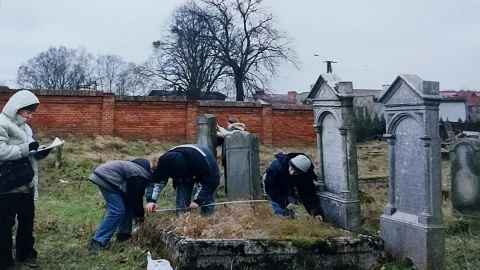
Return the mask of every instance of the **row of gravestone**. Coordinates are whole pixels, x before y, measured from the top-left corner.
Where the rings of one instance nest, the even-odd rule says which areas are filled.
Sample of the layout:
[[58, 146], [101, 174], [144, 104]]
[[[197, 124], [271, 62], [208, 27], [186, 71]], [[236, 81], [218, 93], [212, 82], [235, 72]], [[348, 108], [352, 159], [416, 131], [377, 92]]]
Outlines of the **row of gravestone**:
[[[385, 137], [387, 138], [389, 150], [389, 195], [388, 202], [380, 219], [380, 236], [384, 240], [386, 251], [395, 259], [410, 258], [418, 269], [442, 269], [445, 255], [445, 229], [442, 216], [441, 143], [438, 128], [438, 109], [441, 99], [438, 82], [426, 81], [415, 75], [399, 75], [390, 86], [381, 93], [379, 100], [383, 105], [387, 125]], [[318, 194], [324, 213], [324, 220], [344, 229], [355, 230], [361, 226], [360, 200], [358, 186], [357, 163], [353, 101], [354, 96], [352, 82], [342, 82], [335, 74], [321, 74], [308, 96], [313, 100], [314, 114], [314, 126], [317, 136], [318, 175], [319, 179]], [[226, 138], [227, 152], [228, 198], [232, 200], [243, 198], [256, 198], [261, 194], [258, 137], [247, 132], [236, 132]], [[475, 152], [474, 158], [468, 158], [469, 154], [460, 154], [452, 159], [452, 178], [454, 207], [459, 194], [478, 210], [479, 195], [478, 188], [479, 163], [478, 154], [479, 144], [463, 143], [456, 146], [456, 152], [462, 153]], [[216, 154], [216, 118], [212, 115], [203, 115], [198, 118], [198, 143], [206, 145]]]

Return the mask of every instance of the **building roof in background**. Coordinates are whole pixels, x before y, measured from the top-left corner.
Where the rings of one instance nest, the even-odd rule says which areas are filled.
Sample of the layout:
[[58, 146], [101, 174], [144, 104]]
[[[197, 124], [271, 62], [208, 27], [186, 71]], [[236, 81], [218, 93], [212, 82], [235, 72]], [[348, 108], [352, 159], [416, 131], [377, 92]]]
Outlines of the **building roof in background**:
[[288, 94], [281, 94], [265, 93], [265, 91], [260, 90], [255, 92], [253, 96], [253, 101], [258, 102], [262, 104], [299, 104], [297, 100], [297, 92], [295, 91], [289, 91]]
[[457, 91], [453, 90], [444, 90], [439, 92], [444, 99], [447, 98], [449, 99], [452, 98], [462, 99], [466, 101], [467, 106], [480, 106], [480, 92], [469, 90], [461, 90]]
[[[186, 93], [184, 92], [169, 90], [158, 90], [154, 89], [156, 90], [151, 90], [148, 96], [186, 96]], [[203, 95], [201, 99], [204, 100], [220, 100], [224, 101], [228, 97], [222, 93], [213, 91], [212, 92], [202, 93]]]
[[148, 96], [185, 96], [185, 94], [184, 92], [180, 92], [171, 90], [158, 90], [154, 89], [149, 92]]
[[378, 99], [380, 96], [382, 90], [380, 89], [354, 89], [353, 91], [355, 96], [372, 96], [375, 98], [373, 99]]

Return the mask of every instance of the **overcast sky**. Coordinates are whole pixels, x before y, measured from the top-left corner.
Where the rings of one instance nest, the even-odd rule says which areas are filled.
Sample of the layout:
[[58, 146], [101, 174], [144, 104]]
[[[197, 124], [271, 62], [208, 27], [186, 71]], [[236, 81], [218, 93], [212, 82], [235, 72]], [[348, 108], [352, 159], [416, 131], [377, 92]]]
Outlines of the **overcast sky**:
[[[295, 50], [300, 64], [298, 69], [286, 66], [281, 68], [277, 79], [272, 80], [271, 89], [278, 94], [293, 90], [306, 93], [320, 74], [326, 72], [325, 59], [339, 62], [333, 65], [333, 70], [343, 81], [352, 81], [355, 88], [381, 89], [382, 85], [392, 83], [398, 74], [416, 74], [425, 80], [440, 81], [440, 89], [465, 89], [480, 90], [480, 0], [285, 0], [264, 0], [264, 7], [269, 9], [275, 16], [278, 29], [286, 32], [293, 41], [292, 46]], [[147, 60], [152, 51], [151, 42], [159, 39], [165, 22], [175, 7], [182, 4], [181, 0], [0, 0], [0, 81], [11, 87], [16, 87], [15, 82], [18, 67], [50, 46], [57, 47], [61, 45], [74, 49], [84, 46], [87, 52], [97, 55], [113, 54], [138, 64]]]

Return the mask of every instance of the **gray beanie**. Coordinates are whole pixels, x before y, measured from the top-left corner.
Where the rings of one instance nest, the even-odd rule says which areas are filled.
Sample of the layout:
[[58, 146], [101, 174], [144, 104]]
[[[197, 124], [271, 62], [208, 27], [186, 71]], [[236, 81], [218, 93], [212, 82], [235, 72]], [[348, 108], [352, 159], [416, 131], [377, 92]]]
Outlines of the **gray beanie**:
[[298, 155], [296, 156], [290, 160], [289, 164], [296, 170], [301, 173], [305, 173], [308, 171], [312, 164], [310, 160], [307, 156], [303, 155]]

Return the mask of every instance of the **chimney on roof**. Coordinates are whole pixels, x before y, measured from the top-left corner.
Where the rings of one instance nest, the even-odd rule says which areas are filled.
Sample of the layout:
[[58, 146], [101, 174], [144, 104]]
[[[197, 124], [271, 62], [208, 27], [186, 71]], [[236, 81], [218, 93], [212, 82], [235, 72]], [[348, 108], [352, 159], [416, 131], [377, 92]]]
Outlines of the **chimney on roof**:
[[287, 98], [288, 96], [288, 99], [295, 101], [296, 101], [297, 97], [297, 92], [295, 91], [288, 91]]
[[390, 84], [384, 84], [386, 85], [382, 85], [382, 89], [383, 91], [387, 90], [390, 86]]

